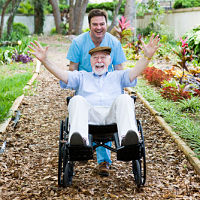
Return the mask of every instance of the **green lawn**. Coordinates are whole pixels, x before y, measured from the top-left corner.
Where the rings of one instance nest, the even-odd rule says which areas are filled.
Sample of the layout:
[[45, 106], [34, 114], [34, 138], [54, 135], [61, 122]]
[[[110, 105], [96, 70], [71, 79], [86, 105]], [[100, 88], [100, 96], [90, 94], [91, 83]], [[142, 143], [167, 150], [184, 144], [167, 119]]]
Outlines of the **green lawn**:
[[3, 122], [8, 116], [9, 111], [13, 103], [17, 97], [23, 94], [23, 89], [28, 81], [30, 80], [33, 74], [34, 68], [33, 63], [25, 64], [13, 63], [15, 64], [7, 65], [0, 65], [0, 122]]

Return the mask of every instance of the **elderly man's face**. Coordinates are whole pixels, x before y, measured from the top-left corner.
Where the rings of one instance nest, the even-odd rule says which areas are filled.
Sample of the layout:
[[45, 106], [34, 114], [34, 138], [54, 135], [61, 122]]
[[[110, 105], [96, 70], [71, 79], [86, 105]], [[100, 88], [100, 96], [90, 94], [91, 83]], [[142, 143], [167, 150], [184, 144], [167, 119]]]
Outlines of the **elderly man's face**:
[[111, 62], [111, 56], [104, 52], [96, 52], [91, 55], [91, 64], [93, 72], [97, 75], [102, 75], [108, 71], [108, 67]]
[[99, 39], [103, 39], [104, 36], [107, 30], [107, 26], [105, 17], [103, 16], [94, 16], [96, 17], [92, 17], [90, 23], [89, 27], [90, 27], [92, 37], [98, 40]]

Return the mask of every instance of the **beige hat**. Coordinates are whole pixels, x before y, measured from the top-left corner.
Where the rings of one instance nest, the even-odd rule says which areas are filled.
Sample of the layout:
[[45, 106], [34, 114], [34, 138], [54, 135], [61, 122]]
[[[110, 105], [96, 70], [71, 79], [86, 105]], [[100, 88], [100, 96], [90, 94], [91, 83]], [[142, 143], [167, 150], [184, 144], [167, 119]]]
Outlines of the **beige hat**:
[[106, 46], [102, 47], [96, 47], [90, 50], [89, 53], [91, 55], [96, 52], [100, 52], [101, 51], [105, 52], [109, 54], [111, 53], [111, 48]]

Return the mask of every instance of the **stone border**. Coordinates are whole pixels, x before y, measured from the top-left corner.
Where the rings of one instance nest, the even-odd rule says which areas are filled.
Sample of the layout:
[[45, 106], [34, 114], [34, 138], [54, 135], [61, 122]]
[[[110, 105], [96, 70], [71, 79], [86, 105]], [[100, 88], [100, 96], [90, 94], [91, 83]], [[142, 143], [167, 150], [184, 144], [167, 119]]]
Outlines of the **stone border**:
[[[158, 122], [164, 129], [173, 139], [177, 144], [180, 150], [183, 151], [183, 152], [189, 161], [196, 171], [199, 176], [200, 174], [200, 161], [197, 157], [197, 156], [183, 140], [179, 137], [165, 121], [160, 115], [159, 117], [159, 113], [153, 109], [153, 108], [145, 99], [139, 92], [136, 92], [136, 93], [139, 98], [143, 103], [148, 110], [153, 114]], [[132, 88], [128, 88], [129, 92], [133, 93], [134, 92]]]
[[[33, 83], [37, 77], [40, 71], [41, 62], [37, 60], [36, 69], [32, 77], [23, 89], [24, 91], [30, 87]], [[24, 97], [24, 94], [18, 97], [17, 98], [14, 102], [11, 108], [10, 107], [9, 115], [12, 116], [13, 114], [18, 108]], [[9, 118], [4, 121], [4, 122], [0, 124], [0, 133], [4, 133], [6, 131], [7, 127], [9, 124], [12, 118], [13, 117], [9, 117]]]

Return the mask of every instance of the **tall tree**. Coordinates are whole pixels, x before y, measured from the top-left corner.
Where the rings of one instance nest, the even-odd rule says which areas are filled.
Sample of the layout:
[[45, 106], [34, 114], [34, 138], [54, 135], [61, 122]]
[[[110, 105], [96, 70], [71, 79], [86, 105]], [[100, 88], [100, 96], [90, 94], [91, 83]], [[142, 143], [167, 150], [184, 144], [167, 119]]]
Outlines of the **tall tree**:
[[34, 5], [34, 32], [35, 34], [39, 34], [43, 33], [43, 31], [44, 19], [45, 19], [43, 6], [44, 2], [43, 4], [43, 0], [35, 0], [33, 1]]
[[114, 25], [115, 27], [117, 23], [117, 19], [116, 21], [119, 11], [120, 7], [122, 3], [122, 0], [119, 0], [119, 1], [115, 9], [112, 23], [111, 24], [108, 29], [108, 33], [109, 32], [113, 29]]
[[12, 5], [11, 12], [8, 19], [7, 24], [7, 37], [9, 37], [13, 29], [13, 25], [14, 17], [16, 13], [18, 8], [21, 1], [22, 0], [12, 0]]
[[12, 0], [7, 0], [4, 5], [2, 9], [1, 19], [0, 32], [0, 40], [2, 37], [4, 23], [4, 18], [6, 10], [8, 6]]
[[130, 23], [131, 27], [134, 27], [134, 21], [136, 13], [136, 0], [126, 0], [125, 8], [125, 12], [124, 15], [127, 19], [127, 21], [130, 20]]
[[77, 35], [81, 33], [82, 32], [82, 28], [84, 17], [86, 11], [87, 3], [88, 5], [88, 0], [70, 0], [70, 11], [69, 28], [69, 34], [75, 34]]
[[55, 22], [56, 28], [57, 33], [60, 33], [60, 35], [62, 31], [61, 26], [61, 15], [60, 10], [58, 6], [58, 1], [56, 0], [49, 0], [50, 4], [52, 5], [54, 18]]

